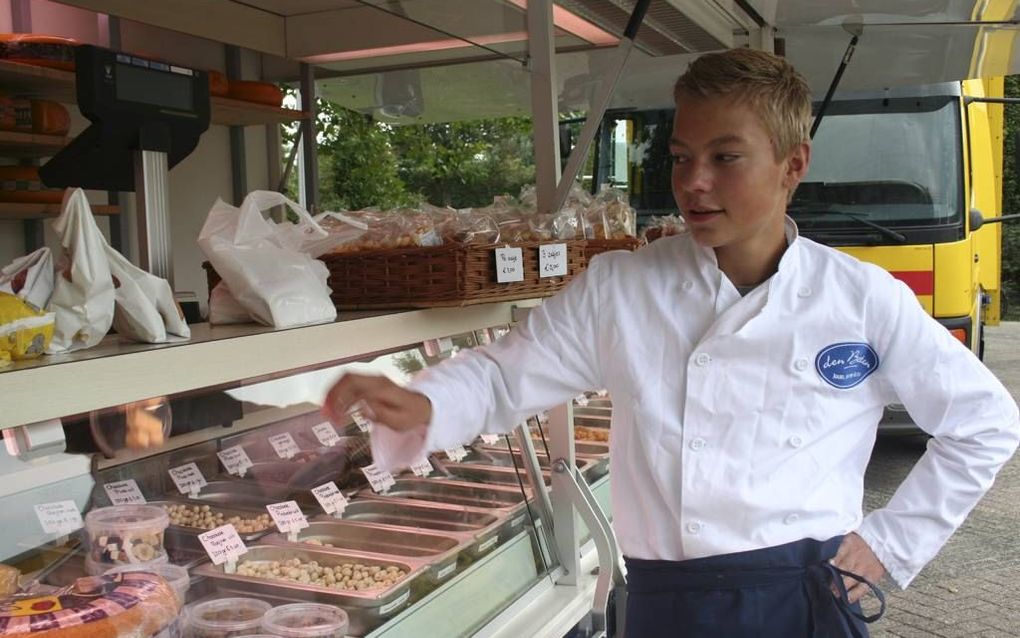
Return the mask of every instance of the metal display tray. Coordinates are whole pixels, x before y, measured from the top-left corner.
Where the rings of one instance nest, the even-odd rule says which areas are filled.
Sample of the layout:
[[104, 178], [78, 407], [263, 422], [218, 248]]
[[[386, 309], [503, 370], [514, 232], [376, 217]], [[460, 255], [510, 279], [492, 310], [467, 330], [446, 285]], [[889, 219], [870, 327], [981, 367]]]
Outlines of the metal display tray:
[[195, 496], [189, 498], [206, 504], [229, 507], [239, 507], [262, 510], [268, 504], [291, 500], [295, 500], [306, 514], [316, 514], [321, 509], [314, 497], [307, 490], [292, 490], [286, 486], [274, 483], [261, 483], [253, 481], [247, 481], [233, 477], [224, 477], [220, 479], [211, 481]]
[[473, 543], [466, 547], [465, 552], [474, 559], [491, 551], [502, 538], [507, 538], [522, 528], [524, 516], [510, 518], [497, 512], [458, 505], [363, 495], [348, 504], [342, 515], [342, 520], [377, 523], [412, 530], [438, 531], [457, 538], [473, 539]]
[[[396, 558], [397, 560], [410, 559], [425, 561], [427, 565], [425, 577], [431, 585], [438, 585], [456, 573], [459, 558], [462, 552], [476, 543], [474, 537], [463, 535], [456, 536], [432, 531], [416, 530], [373, 523], [325, 519], [311, 521], [308, 527], [298, 532], [295, 541], [289, 540], [287, 535], [276, 533], [266, 536], [261, 542], [273, 545], [293, 545], [328, 551], [354, 551]], [[333, 547], [324, 547], [326, 543]]]
[[[526, 488], [530, 486], [529, 478], [522, 466], [519, 474], [515, 468], [489, 463], [444, 462], [443, 468], [453, 479], [488, 484], [519, 487], [523, 484]], [[548, 486], [551, 482], [549, 469], [542, 469], [544, 483]]]
[[[166, 500], [156, 501], [151, 501], [147, 504], [164, 507], [169, 505], [208, 506], [212, 509], [222, 513], [227, 517], [237, 516], [249, 518], [267, 513], [265, 509], [228, 506], [223, 506], [186, 498], [167, 498]], [[193, 548], [203, 551], [197, 539], [198, 535], [210, 530], [177, 525], [171, 523], [167, 529], [167, 536], [171, 536], [180, 543], [182, 548], [188, 549]], [[257, 540], [274, 530], [274, 526], [271, 524], [266, 528], [257, 532], [237, 532], [241, 539], [246, 543]], [[193, 542], [189, 542], [188, 537], [192, 537]]]
[[[582, 456], [592, 458], [602, 459], [603, 458], [608, 459], [609, 455], [609, 444], [606, 442], [602, 442], [575, 440], [575, 452], [578, 457]], [[536, 449], [536, 453], [544, 454], [542, 439], [536, 433], [533, 437]], [[492, 450], [505, 452], [506, 447], [488, 446], [483, 446], [482, 449], [486, 452]], [[520, 449], [516, 442], [512, 446], [512, 450], [519, 453]]]
[[401, 559], [358, 552], [311, 549], [293, 544], [288, 546], [276, 545], [258, 545], [249, 547], [247, 553], [241, 556], [239, 563], [282, 561], [296, 558], [305, 563], [315, 560], [319, 565], [333, 567], [352, 562], [373, 566], [396, 565], [407, 574], [391, 587], [362, 591], [340, 590], [317, 585], [231, 574], [226, 573], [224, 565], [205, 564], [193, 569], [194, 573], [212, 581], [217, 590], [225, 590], [292, 599], [336, 605], [342, 607], [348, 614], [350, 622], [348, 633], [352, 635], [363, 635], [395, 614], [406, 605], [410, 597], [412, 581], [424, 574], [427, 562], [415, 559]]
[[[594, 455], [586, 454], [576, 451], [575, 462], [583, 477], [590, 483], [594, 481], [608, 473], [609, 460], [608, 451], [604, 454]], [[512, 458], [509, 450], [496, 448], [485, 448], [484, 453], [490, 457], [498, 466], [513, 468], [515, 461], [518, 468], [523, 468], [523, 459], [520, 451], [515, 449]], [[543, 452], [536, 452], [540, 467], [544, 470], [549, 470], [551, 465], [548, 455]]]

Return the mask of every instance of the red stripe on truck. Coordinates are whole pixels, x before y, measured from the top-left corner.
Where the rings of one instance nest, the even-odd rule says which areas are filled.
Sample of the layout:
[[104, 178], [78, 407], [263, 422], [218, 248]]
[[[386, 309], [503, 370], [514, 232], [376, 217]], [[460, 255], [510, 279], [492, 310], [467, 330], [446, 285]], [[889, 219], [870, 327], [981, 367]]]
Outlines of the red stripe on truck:
[[894, 277], [904, 282], [917, 295], [932, 295], [934, 292], [934, 271], [889, 271]]

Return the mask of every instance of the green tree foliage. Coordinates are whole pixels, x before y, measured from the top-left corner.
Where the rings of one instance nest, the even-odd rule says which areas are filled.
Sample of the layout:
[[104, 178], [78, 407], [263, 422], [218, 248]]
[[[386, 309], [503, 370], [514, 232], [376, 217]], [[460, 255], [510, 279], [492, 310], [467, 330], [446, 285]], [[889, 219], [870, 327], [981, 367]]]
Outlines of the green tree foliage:
[[[1005, 142], [1004, 157], [1003, 214], [1020, 214], [1020, 180], [1017, 175], [1020, 168], [1016, 163], [1015, 150], [1019, 147], [1016, 141], [1020, 136], [1020, 106], [1008, 105], [1005, 109], [1004, 128], [1004, 138]], [[1003, 223], [1002, 284], [1008, 307], [1007, 311], [1009, 319], [1020, 319], [1020, 221], [1008, 221]], [[1005, 81], [1005, 94], [1009, 97], [1020, 97], [1020, 76], [1008, 76]]]

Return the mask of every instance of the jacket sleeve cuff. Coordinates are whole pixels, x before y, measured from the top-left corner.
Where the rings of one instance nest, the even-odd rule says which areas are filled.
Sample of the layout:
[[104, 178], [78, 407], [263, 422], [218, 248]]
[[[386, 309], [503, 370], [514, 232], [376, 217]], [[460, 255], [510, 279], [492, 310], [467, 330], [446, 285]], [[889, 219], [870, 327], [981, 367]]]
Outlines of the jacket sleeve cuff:
[[888, 574], [899, 588], [906, 589], [916, 575], [916, 571], [912, 569], [896, 558], [890, 548], [876, 536], [866, 520], [856, 532], [871, 549], [882, 564]]
[[405, 469], [422, 457], [443, 446], [434, 441], [436, 432], [442, 429], [434, 426], [441, 422], [446, 408], [448, 395], [441, 384], [429, 384], [422, 379], [411, 383], [408, 389], [425, 395], [430, 400], [432, 411], [430, 423], [406, 430], [397, 430], [383, 426], [373, 426], [371, 437], [371, 445], [373, 464], [380, 469], [391, 472]]

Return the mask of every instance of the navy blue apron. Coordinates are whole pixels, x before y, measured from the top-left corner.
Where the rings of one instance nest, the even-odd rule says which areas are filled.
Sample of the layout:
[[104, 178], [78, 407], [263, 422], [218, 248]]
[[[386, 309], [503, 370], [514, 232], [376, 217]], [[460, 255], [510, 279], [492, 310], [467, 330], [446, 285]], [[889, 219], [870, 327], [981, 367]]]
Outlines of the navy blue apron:
[[[827, 562], [834, 556], [842, 540], [842, 536], [823, 541], [806, 539], [771, 548], [682, 561], [645, 560], [625, 558], [627, 571], [626, 638], [866, 638], [870, 635], [865, 624], [876, 621], [884, 611], [884, 597], [876, 587], [858, 576], [838, 569]], [[849, 604], [841, 575], [848, 576], [868, 585], [881, 602], [881, 610], [873, 616], [864, 616], [859, 603]], [[842, 595], [838, 599], [829, 587], [833, 583]]]

